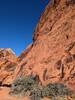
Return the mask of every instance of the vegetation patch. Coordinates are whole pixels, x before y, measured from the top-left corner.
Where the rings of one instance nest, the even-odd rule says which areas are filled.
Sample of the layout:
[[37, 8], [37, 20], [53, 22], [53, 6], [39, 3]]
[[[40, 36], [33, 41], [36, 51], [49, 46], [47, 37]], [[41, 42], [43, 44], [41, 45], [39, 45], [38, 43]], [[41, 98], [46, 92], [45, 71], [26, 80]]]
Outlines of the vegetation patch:
[[[39, 81], [38, 78], [39, 77], [28, 76], [30, 77], [18, 77], [14, 82], [11, 87], [10, 95], [11, 93], [11, 95], [15, 95], [16, 97], [16, 95], [21, 96], [27, 96], [32, 100], [41, 100], [41, 98], [47, 97], [51, 99], [52, 100], [62, 100], [62, 99], [57, 99], [58, 97], [63, 98], [65, 98], [65, 96], [67, 96], [74, 97], [74, 93], [72, 91], [62, 84], [58, 83], [53, 84], [49, 84], [46, 86], [42, 86]], [[66, 99], [63, 99], [64, 100]]]

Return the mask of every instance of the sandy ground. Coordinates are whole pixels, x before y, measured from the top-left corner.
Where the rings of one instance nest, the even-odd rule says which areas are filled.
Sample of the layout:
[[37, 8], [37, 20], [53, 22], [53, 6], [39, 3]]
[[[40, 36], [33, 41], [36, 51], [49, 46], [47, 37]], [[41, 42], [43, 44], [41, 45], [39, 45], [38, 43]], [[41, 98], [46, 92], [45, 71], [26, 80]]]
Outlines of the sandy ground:
[[22, 98], [11, 96], [9, 94], [9, 90], [11, 89], [7, 88], [1, 88], [0, 91], [0, 100], [30, 100], [26, 97]]

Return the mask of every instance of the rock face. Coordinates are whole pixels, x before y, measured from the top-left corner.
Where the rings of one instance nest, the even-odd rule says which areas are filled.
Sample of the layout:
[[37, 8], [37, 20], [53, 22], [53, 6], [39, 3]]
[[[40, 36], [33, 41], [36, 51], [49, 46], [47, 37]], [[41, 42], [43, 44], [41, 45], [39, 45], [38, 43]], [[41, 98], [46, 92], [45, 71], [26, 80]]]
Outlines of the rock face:
[[5, 84], [10, 84], [11, 83], [13, 78], [14, 72], [16, 68], [17, 62], [16, 64], [17, 57], [16, 57], [14, 52], [9, 48], [10, 49], [0, 49], [0, 85]]
[[32, 45], [27, 48], [18, 58], [19, 58], [19, 65], [16, 69], [17, 73], [16, 75], [29, 75], [33, 74], [34, 75], [38, 75], [42, 83], [43, 84], [47, 84], [51, 82], [51, 83], [58, 82], [62, 82], [73, 89], [75, 89], [75, 0], [51, 0], [46, 7], [44, 12], [41, 16], [39, 21], [34, 31], [33, 36], [33, 41]]
[[[38, 75], [40, 80], [41, 81], [43, 85], [45, 85], [49, 83], [62, 83], [66, 85], [72, 89], [74, 92], [75, 90], [75, 0], [50, 0], [50, 1], [46, 7], [40, 18], [38, 23], [34, 31], [33, 36], [33, 42], [32, 44], [28, 46], [26, 50], [22, 52], [18, 58], [16, 58], [15, 54], [9, 49], [1, 49], [0, 52], [0, 80], [1, 84], [10, 84], [13, 80], [15, 78], [19, 76], [34, 75]], [[6, 100], [5, 98], [4, 100]]]

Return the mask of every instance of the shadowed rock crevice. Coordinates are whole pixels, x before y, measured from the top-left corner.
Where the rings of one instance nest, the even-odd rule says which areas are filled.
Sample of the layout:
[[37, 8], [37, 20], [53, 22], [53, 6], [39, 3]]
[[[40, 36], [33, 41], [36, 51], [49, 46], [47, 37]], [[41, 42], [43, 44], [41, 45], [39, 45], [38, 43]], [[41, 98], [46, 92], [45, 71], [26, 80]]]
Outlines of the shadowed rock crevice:
[[3, 84], [1, 85], [0, 83], [0, 87], [6, 87], [11, 88], [11, 85], [9, 84]]

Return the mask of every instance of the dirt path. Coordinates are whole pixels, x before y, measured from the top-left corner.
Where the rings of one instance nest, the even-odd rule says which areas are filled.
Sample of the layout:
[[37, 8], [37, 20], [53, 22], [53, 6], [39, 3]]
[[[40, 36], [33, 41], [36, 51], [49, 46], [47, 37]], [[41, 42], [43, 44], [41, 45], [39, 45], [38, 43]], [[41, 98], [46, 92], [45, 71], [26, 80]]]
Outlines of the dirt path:
[[5, 88], [7, 87], [3, 88], [5, 87], [1, 88], [0, 91], [0, 100], [29, 100], [27, 97], [21, 98], [16, 97], [12, 96], [9, 95], [9, 88]]

